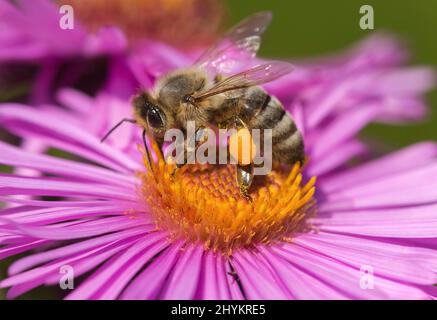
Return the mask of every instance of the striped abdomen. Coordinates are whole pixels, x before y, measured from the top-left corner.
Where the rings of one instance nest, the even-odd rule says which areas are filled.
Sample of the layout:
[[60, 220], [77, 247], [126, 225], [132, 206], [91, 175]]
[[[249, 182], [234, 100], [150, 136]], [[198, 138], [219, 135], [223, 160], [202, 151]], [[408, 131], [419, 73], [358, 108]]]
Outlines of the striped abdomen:
[[250, 129], [272, 129], [272, 145], [273, 161], [285, 164], [293, 164], [298, 161], [303, 162], [304, 158], [304, 145], [301, 133], [298, 130], [290, 114], [285, 111], [278, 99], [269, 95], [260, 87], [254, 87], [247, 90], [245, 96], [246, 101], [245, 106], [241, 111], [240, 116], [246, 123]]

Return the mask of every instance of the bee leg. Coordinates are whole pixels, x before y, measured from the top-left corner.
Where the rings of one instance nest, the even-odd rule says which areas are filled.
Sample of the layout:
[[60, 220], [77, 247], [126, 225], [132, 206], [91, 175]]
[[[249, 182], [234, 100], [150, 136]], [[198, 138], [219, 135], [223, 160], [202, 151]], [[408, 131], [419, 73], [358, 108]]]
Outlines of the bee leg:
[[178, 170], [184, 166], [186, 165], [185, 161], [184, 163], [179, 163], [181, 164], [176, 163], [176, 165], [172, 171], [170, 175], [170, 176], [173, 181], [175, 177]]
[[147, 133], [145, 128], [142, 133], [142, 137], [144, 146], [146, 153], [147, 158], [149, 166], [152, 172], [153, 175], [154, 173], [153, 164], [151, 155], [147, 144], [147, 139], [146, 141]]
[[163, 146], [163, 141], [157, 140], [156, 140], [157, 149], [158, 155], [162, 160], [164, 159]]
[[[170, 175], [170, 176], [173, 181], [175, 177], [178, 170], [184, 166], [186, 164], [187, 160], [186, 154], [187, 154], [186, 148], [184, 145], [184, 149], [182, 154], [179, 154], [179, 156], [177, 158], [173, 159], [175, 164], [175, 166]], [[182, 159], [183, 157], [183, 161]]]
[[254, 167], [252, 163], [248, 165], [245, 165], [237, 164], [236, 171], [236, 178], [240, 191], [244, 198], [251, 202], [253, 200], [252, 199], [249, 193], [249, 189], [253, 181], [254, 173], [253, 175]]

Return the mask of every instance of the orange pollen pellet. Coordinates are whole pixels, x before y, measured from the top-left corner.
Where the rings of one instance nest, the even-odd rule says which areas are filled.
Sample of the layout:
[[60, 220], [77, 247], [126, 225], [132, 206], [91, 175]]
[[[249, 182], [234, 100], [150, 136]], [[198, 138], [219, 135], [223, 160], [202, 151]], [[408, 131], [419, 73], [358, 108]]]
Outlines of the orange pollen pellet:
[[251, 163], [256, 154], [256, 146], [253, 141], [252, 136], [249, 130], [245, 128], [243, 128], [236, 131], [229, 139], [229, 150], [230, 154], [239, 164], [243, 165], [247, 165]]

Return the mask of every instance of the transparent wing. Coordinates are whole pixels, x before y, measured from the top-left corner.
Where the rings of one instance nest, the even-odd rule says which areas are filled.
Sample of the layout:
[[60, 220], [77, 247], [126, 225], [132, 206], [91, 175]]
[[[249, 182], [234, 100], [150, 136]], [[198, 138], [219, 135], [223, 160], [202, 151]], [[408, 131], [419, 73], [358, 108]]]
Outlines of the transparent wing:
[[247, 18], [226, 33], [224, 37], [210, 48], [196, 61], [195, 65], [202, 67], [214, 74], [228, 74], [242, 66], [250, 59], [255, 57], [261, 43], [260, 35], [265, 31], [272, 18], [271, 12], [261, 12]]
[[234, 90], [241, 89], [269, 82], [279, 78], [291, 72], [294, 68], [292, 64], [282, 61], [270, 61], [270, 62], [253, 67], [252, 68], [228, 77], [219, 82], [209, 89], [205, 91], [197, 93], [192, 96], [196, 102], [218, 94], [230, 92]]

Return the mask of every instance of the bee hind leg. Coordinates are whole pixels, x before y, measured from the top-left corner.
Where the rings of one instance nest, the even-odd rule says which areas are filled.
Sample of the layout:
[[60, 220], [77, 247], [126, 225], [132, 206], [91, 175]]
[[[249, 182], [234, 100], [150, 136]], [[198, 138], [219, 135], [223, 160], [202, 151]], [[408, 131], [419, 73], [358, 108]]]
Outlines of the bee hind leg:
[[252, 198], [249, 193], [249, 190], [254, 178], [254, 167], [252, 163], [248, 165], [245, 165], [237, 164], [236, 171], [236, 177], [237, 183], [239, 187], [241, 195], [249, 201], [251, 202]]

